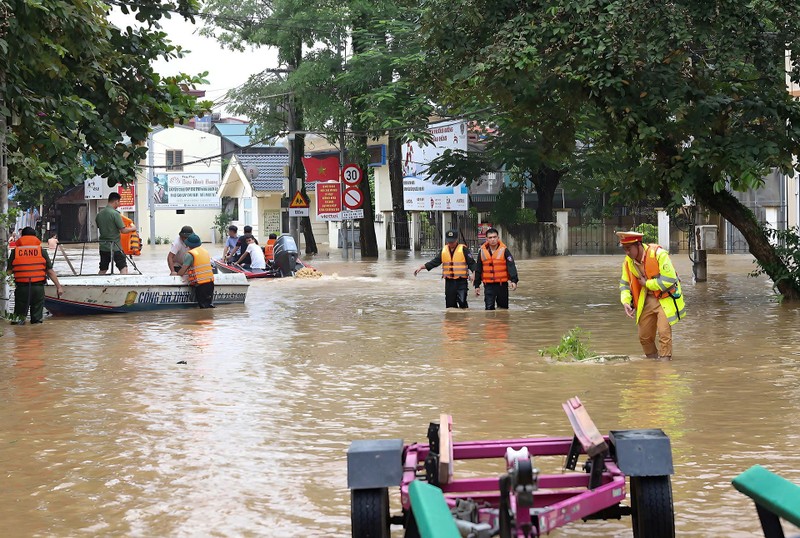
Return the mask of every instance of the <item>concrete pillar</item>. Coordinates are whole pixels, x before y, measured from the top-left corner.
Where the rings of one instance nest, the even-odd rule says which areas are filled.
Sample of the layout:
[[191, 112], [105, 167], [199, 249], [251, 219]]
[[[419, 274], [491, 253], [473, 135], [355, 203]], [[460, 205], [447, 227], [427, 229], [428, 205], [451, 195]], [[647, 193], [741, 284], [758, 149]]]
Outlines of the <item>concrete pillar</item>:
[[668, 251], [670, 248], [670, 220], [669, 216], [665, 210], [657, 210], [658, 234], [658, 244]]
[[558, 227], [556, 238], [556, 251], [557, 255], [567, 255], [569, 248], [569, 238], [568, 221], [569, 209], [555, 209], [556, 217], [556, 223]]
[[419, 240], [419, 235], [418, 231], [420, 227], [419, 211], [412, 211], [411, 214], [411, 227], [410, 231], [411, 235], [410, 241], [411, 247], [411, 252], [418, 252], [422, 249]]

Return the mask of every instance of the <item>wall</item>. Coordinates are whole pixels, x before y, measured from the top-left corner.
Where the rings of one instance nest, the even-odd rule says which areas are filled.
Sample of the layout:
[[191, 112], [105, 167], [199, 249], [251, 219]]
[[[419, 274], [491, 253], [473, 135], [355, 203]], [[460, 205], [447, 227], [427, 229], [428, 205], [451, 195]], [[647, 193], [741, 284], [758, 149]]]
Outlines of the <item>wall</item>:
[[507, 227], [497, 226], [501, 239], [509, 249], [516, 259], [527, 259], [544, 256], [556, 256], [556, 239], [558, 228], [555, 223], [534, 223], [532, 224], [521, 224], [511, 225]]

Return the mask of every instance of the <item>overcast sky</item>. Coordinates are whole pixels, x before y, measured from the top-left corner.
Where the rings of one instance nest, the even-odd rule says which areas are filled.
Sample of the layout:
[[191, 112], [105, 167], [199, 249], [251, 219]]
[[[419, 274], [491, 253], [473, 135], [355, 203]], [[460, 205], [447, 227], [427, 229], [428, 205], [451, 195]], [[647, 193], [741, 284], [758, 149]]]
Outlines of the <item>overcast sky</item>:
[[[251, 74], [257, 73], [268, 67], [276, 67], [277, 55], [274, 50], [265, 48], [238, 52], [225, 49], [214, 39], [201, 36], [198, 31], [205, 23], [197, 17], [195, 25], [174, 14], [170, 20], [164, 19], [160, 22], [173, 43], [191, 51], [186, 57], [168, 62], [160, 61], [155, 64], [156, 71], [163, 75], [171, 75], [181, 71], [192, 75], [206, 71], [210, 72], [206, 78], [210, 84], [198, 86], [198, 89], [206, 90], [206, 98], [215, 102], [222, 100], [227, 91], [244, 83]], [[110, 17], [111, 22], [121, 27], [136, 23], [133, 17], [123, 15], [115, 10]], [[214, 111], [226, 114], [224, 110], [215, 107]]]

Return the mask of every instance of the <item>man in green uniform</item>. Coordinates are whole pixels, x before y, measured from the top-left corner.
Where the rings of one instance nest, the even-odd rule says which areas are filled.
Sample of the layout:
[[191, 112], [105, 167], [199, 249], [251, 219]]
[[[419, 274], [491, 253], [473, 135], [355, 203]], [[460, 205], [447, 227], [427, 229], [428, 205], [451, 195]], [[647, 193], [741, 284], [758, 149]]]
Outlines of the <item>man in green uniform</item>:
[[16, 241], [15, 248], [11, 251], [6, 269], [14, 274], [15, 286], [15, 299], [14, 314], [18, 324], [24, 324], [30, 309], [31, 324], [43, 323], [44, 288], [47, 276], [51, 279], [56, 286], [57, 294], [61, 295], [63, 291], [46, 249], [42, 248], [41, 243], [34, 229], [26, 226], [22, 231], [20, 239]]
[[108, 204], [97, 214], [95, 219], [99, 234], [99, 251], [100, 255], [99, 274], [106, 274], [109, 268], [113, 254], [113, 261], [121, 274], [128, 274], [127, 261], [120, 245], [120, 234], [136, 231], [136, 225], [132, 224], [128, 228], [124, 225], [121, 215], [117, 210], [121, 198], [118, 192], [111, 192], [108, 197]]

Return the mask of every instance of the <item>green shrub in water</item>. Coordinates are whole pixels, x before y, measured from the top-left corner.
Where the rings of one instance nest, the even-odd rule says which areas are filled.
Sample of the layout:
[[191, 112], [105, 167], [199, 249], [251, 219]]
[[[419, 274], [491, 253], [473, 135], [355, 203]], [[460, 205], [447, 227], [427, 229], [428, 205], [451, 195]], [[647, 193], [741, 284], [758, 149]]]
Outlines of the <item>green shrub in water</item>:
[[581, 327], [575, 327], [565, 334], [558, 345], [539, 350], [540, 356], [547, 356], [558, 361], [570, 360], [575, 361], [579, 361], [584, 360], [594, 355], [582, 340], [585, 334], [586, 339], [588, 340], [589, 333], [584, 333]]

